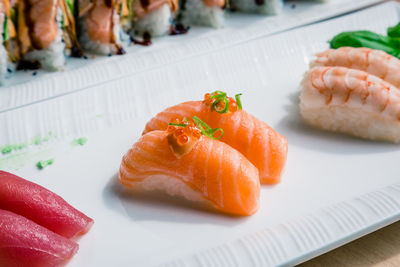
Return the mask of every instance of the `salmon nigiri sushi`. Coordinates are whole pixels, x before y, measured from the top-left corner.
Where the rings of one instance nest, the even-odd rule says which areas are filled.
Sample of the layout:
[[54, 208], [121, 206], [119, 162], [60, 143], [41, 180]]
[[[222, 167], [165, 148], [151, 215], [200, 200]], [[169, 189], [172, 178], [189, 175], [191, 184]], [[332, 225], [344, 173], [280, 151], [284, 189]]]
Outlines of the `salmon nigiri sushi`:
[[302, 89], [300, 97], [300, 108], [301, 114], [306, 122], [311, 125], [322, 129], [344, 133], [363, 138], [374, 140], [383, 140], [398, 143], [400, 143], [400, 90], [391, 84], [375, 76], [362, 71], [343, 67], [326, 67], [318, 66], [307, 72], [301, 85]]
[[176, 120], [168, 126], [168, 130], [161, 130], [153, 131], [143, 135], [123, 157], [119, 173], [119, 181], [123, 184], [136, 190], [163, 190], [169, 194], [181, 196], [191, 201], [199, 202], [212, 207], [221, 212], [234, 215], [252, 215], [257, 211], [259, 204], [260, 185], [258, 172], [257, 168], [246, 159], [241, 153], [224, 143], [214, 139], [216, 134], [221, 135], [220, 129], [211, 129], [202, 122], [200, 127], [196, 126], [193, 121], [186, 120], [182, 121]]
[[270, 127], [264, 122], [243, 110], [240, 101], [240, 95], [236, 95], [236, 101], [230, 97], [228, 98], [224, 92], [217, 91], [211, 94], [205, 94], [205, 101], [194, 101], [186, 102], [170, 107], [158, 114], [148, 122], [143, 133], [147, 133], [154, 130], [162, 130], [168, 128], [168, 123], [172, 118], [176, 117], [180, 118], [197, 116], [211, 127], [221, 127], [224, 131], [224, 135], [220, 140], [224, 142], [240, 152], [258, 169], [261, 183], [270, 184], [275, 184], [279, 183], [286, 162], [287, 154], [287, 142], [285, 138]]

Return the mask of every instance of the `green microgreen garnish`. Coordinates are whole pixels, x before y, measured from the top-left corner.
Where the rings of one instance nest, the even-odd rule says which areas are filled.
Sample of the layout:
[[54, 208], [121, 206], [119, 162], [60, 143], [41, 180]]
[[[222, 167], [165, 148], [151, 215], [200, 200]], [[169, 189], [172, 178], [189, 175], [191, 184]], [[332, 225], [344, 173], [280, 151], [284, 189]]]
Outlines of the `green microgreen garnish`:
[[4, 19], [3, 30], [3, 41], [7, 41], [9, 38], [8, 23], [8, 18], [6, 15]]
[[72, 14], [74, 14], [75, 2], [74, 0], [67, 0], [66, 2], [68, 7], [70, 10]]
[[[193, 120], [195, 123], [200, 129], [202, 134], [210, 138], [219, 140], [220, 139], [221, 139], [224, 134], [224, 133], [223, 129], [219, 128], [215, 128], [213, 129], [210, 127], [204, 122], [199, 118], [197, 116], [193, 116]], [[218, 132], [220, 132], [220, 135], [217, 137], [214, 135]]]
[[241, 92], [240, 94], [236, 94], [235, 97], [236, 103], [237, 101], [237, 106], [239, 110], [242, 110], [242, 105], [240, 97], [242, 94]]
[[169, 123], [168, 125], [180, 127], [186, 127], [189, 125], [185, 124], [181, 124], [173, 123]]
[[[226, 93], [221, 91], [215, 91], [210, 94], [210, 99], [212, 99], [214, 100], [212, 104], [212, 109], [221, 114], [223, 114], [229, 112], [229, 104], [230, 100], [228, 98]], [[240, 98], [240, 96], [243, 94], [236, 94], [235, 97], [239, 111], [240, 110], [242, 109], [242, 104]], [[224, 108], [222, 109], [219, 108], [220, 101], [224, 103]]]

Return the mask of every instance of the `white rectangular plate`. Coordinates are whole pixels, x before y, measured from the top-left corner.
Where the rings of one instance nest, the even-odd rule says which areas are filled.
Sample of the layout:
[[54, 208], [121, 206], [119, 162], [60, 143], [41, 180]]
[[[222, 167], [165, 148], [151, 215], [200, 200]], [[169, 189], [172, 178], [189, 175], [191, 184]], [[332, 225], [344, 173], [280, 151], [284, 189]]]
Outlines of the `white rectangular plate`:
[[[298, 113], [298, 85], [312, 55], [328, 47], [327, 41], [340, 31], [367, 29], [383, 33], [387, 27], [399, 22], [399, 7], [395, 2], [390, 2], [355, 13], [306, 27], [238, 44], [174, 63], [94, 85], [89, 88], [29, 105], [23, 105], [0, 113], [0, 140], [23, 141], [37, 133], [55, 132], [59, 139], [48, 144], [44, 149], [33, 145], [15, 154], [13, 159], [8, 156], [0, 157], [0, 169], [20, 167], [16, 173], [53, 190], [75, 206], [95, 219], [95, 226], [80, 242], [80, 250], [69, 266], [149, 266], [167, 263], [172, 266], [263, 266], [295, 264], [371, 231], [398, 219], [400, 215], [399, 145], [367, 141], [311, 129], [303, 124]], [[260, 211], [248, 218], [234, 218], [197, 210], [167, 197], [150, 198], [127, 195], [115, 181], [121, 157], [138, 138], [147, 120], [165, 107], [187, 100], [203, 98], [204, 93], [215, 89], [227, 91], [231, 94], [242, 92], [244, 108], [266, 122], [289, 139], [289, 156], [282, 183], [276, 186], [262, 186]], [[35, 160], [55, 157], [55, 163], [41, 172], [34, 169]], [[69, 146], [70, 139], [83, 134], [89, 138], [88, 144], [82, 147]], [[17, 161], [25, 161], [19, 167]]]

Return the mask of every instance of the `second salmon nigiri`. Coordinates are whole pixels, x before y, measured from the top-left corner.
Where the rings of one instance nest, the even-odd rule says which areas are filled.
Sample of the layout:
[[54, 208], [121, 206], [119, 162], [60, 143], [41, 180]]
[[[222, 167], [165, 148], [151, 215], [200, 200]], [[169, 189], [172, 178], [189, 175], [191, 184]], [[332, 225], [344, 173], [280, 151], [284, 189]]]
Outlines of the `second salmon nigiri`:
[[184, 128], [169, 126], [168, 131], [153, 131], [146, 134], [131, 148], [123, 158], [120, 170], [119, 179], [121, 183], [133, 188], [145, 190], [164, 190], [171, 195], [179, 195], [193, 201], [209, 204], [221, 212], [237, 215], [251, 215], [257, 211], [259, 204], [259, 197], [260, 185], [258, 171], [241, 153], [222, 142], [201, 135], [196, 127], [192, 125]]
[[287, 139], [275, 131], [264, 122], [258, 119], [252, 115], [241, 109], [240, 99], [238, 97], [239, 103], [232, 98], [227, 98], [225, 93], [217, 91], [211, 94], [206, 94], [204, 101], [194, 101], [186, 102], [170, 107], [158, 114], [148, 122], [143, 133], [145, 133], [155, 130], [162, 130], [166, 129], [170, 120], [176, 117], [181, 118], [190, 118], [195, 115], [212, 127], [221, 127], [225, 133], [221, 140], [243, 154], [253, 164], [258, 168], [261, 183], [271, 184], [275, 184], [280, 182], [281, 175], [285, 165], [287, 156]]

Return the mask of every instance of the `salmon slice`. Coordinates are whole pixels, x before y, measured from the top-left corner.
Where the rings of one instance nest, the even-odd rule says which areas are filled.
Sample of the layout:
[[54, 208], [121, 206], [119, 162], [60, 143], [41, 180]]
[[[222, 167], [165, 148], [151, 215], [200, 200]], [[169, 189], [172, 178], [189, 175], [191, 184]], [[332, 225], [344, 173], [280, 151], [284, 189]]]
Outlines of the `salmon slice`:
[[168, 131], [152, 131], [142, 136], [124, 156], [121, 165], [119, 173], [119, 181], [123, 184], [137, 190], [163, 190], [172, 195], [180, 195], [189, 200], [207, 204], [222, 212], [234, 215], [252, 215], [257, 211], [259, 204], [260, 185], [258, 171], [241, 153], [222, 142], [201, 136], [188, 153], [178, 157], [168, 144]]
[[34, 48], [39, 50], [48, 48], [56, 38], [58, 33], [56, 18], [57, 10], [59, 6], [58, 1], [52, 0], [22, 0], [18, 1], [20, 16], [18, 16], [18, 33], [22, 48], [22, 54], [26, 53], [31, 46]]
[[108, 6], [107, 1], [103, 0], [97, 0], [93, 2], [93, 7], [89, 10], [88, 15], [86, 21], [86, 27], [88, 35], [94, 42], [105, 43], [115, 43], [114, 30], [114, 21], [115, 5], [116, 4], [112, 3]]
[[0, 209], [0, 266], [15, 267], [29, 266], [32, 267], [46, 267], [59, 266], [66, 263], [78, 251], [78, 244], [66, 238], [62, 237], [22, 216], [16, 214], [12, 212]]
[[48, 229], [66, 238], [70, 238], [82, 235], [89, 231], [94, 222], [93, 220], [74, 208], [58, 195], [36, 184], [4, 171], [0, 171], [0, 209], [8, 210], [23, 216]]
[[203, 0], [203, 4], [208, 7], [212, 7], [216, 6], [222, 8], [225, 6], [225, 0]]
[[316, 55], [316, 59], [310, 63], [311, 68], [317, 66], [335, 66], [361, 70], [378, 77], [390, 83], [399, 89], [400, 85], [400, 60], [380, 50], [376, 50], [368, 48], [363, 48], [344, 47], [337, 49], [329, 49]]
[[168, 108], [158, 114], [148, 122], [143, 133], [146, 133], [155, 130], [161, 130], [166, 129], [171, 119], [176, 118], [191, 118], [195, 115], [213, 128], [222, 128], [224, 131], [224, 136], [220, 140], [242, 153], [254, 166], [258, 168], [261, 183], [268, 184], [276, 184], [280, 182], [281, 177], [286, 161], [288, 148], [286, 138], [275, 131], [264, 122], [257, 119], [257, 118], [243, 110], [238, 110], [234, 112], [222, 114], [218, 113], [205, 104], [201, 101], [189, 101]]

